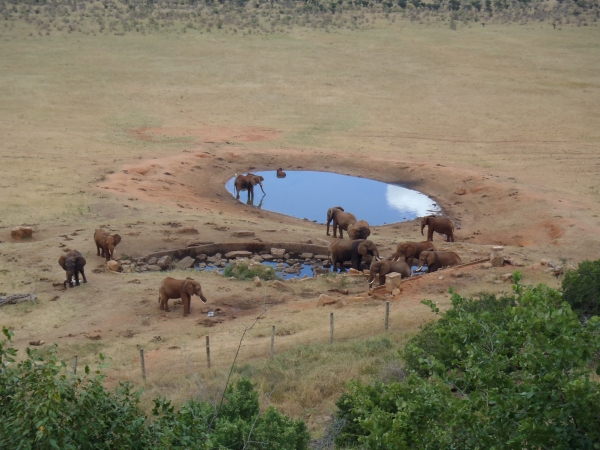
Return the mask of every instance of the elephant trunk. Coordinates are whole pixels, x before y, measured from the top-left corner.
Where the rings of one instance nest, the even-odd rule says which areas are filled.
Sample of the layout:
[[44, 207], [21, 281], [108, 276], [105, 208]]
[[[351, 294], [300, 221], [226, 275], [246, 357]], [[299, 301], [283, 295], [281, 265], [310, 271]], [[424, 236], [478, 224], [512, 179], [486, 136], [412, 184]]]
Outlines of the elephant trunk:
[[424, 235], [424, 233], [423, 232], [425, 224], [422, 224], [421, 227], [421, 233], [423, 237]]
[[207, 300], [205, 296], [200, 292], [199, 295], [200, 299], [204, 302], [202, 303], [207, 303]]
[[262, 183], [259, 183], [259, 185], [261, 189], [261, 190], [263, 193], [263, 194], [267, 195], [266, 194], [262, 186]]

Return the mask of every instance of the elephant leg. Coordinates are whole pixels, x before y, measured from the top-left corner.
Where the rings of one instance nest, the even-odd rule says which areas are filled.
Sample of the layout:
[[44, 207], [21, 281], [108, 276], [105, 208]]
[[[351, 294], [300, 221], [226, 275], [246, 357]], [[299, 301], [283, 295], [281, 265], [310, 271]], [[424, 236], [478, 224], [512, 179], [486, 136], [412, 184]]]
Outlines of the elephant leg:
[[414, 256], [409, 256], [406, 258], [406, 262], [410, 269], [411, 266], [412, 267], [414, 259]]
[[102, 248], [97, 244], [96, 243], [97, 249], [97, 256], [101, 256], [100, 249]]
[[337, 237], [336, 232], [336, 230], [338, 227], [337, 221], [334, 219], [332, 226], [333, 226], [333, 238], [336, 238]]
[[185, 317], [190, 315], [190, 296], [186, 294], [182, 295], [183, 312], [183, 316]]
[[80, 271], [81, 272], [82, 278], [83, 279], [83, 283], [87, 283], [87, 280], [85, 275], [84, 270], [82, 267]]
[[160, 310], [164, 310], [165, 306], [165, 302], [163, 297], [162, 294], [159, 293], [159, 308]]
[[434, 231], [432, 227], [430, 226], [428, 226], [428, 231], [427, 240], [431, 242], [433, 241], [433, 235]]
[[163, 298], [164, 307], [164, 311], [166, 312], [170, 312], [170, 310], [168, 306], [168, 302], [169, 298], [168, 297], [164, 297], [166, 298]]

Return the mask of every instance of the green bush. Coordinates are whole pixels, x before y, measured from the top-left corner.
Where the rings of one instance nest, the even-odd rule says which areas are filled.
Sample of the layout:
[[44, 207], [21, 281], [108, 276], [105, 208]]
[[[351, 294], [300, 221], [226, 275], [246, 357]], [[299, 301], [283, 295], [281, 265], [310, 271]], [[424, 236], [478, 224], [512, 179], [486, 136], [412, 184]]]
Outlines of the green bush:
[[274, 268], [260, 264], [256, 264], [249, 267], [249, 263], [239, 263], [237, 264], [231, 264], [224, 269], [224, 275], [228, 277], [233, 277], [239, 280], [250, 280], [257, 276], [263, 280], [277, 280], [279, 279]]
[[[516, 297], [503, 297], [495, 301], [493, 296], [481, 296], [477, 301], [452, 294], [452, 309], [442, 314], [439, 323], [423, 329], [427, 337], [417, 337], [411, 341], [412, 349], [404, 351], [413, 359], [411, 364], [417, 368], [402, 382], [364, 384], [354, 381], [337, 403], [337, 417], [345, 423], [336, 441], [339, 446], [373, 449], [452, 448], [471, 449], [500, 448], [598, 448], [600, 443], [600, 386], [589, 378], [593, 353], [600, 348], [600, 317], [592, 317], [584, 327], [568, 304], [562, 301], [560, 293], [543, 285], [526, 288], [516, 283]], [[431, 302], [425, 302], [435, 311], [440, 312]]]
[[86, 365], [83, 376], [66, 375], [66, 363], [57, 359], [55, 348], [51, 349], [44, 358], [28, 348], [26, 359], [17, 363], [15, 359], [17, 352], [11, 345], [12, 333], [3, 327], [5, 339], [0, 341], [0, 448], [13, 449], [118, 449], [226, 448], [231, 449], [307, 449], [309, 437], [304, 421], [290, 419], [271, 407], [260, 414], [258, 395], [251, 382], [244, 378], [226, 389], [222, 408], [206, 402], [189, 400], [177, 412], [169, 402], [161, 399], [154, 400], [153, 421], [149, 420], [139, 408], [139, 392], [134, 391], [132, 385], [122, 383], [113, 393], [103, 386], [104, 376], [100, 371], [92, 372]]
[[562, 283], [563, 299], [568, 302], [575, 313], [579, 316], [581, 320], [586, 320], [595, 315], [600, 315], [600, 259], [592, 262], [588, 261], [581, 262], [576, 270], [566, 272]]

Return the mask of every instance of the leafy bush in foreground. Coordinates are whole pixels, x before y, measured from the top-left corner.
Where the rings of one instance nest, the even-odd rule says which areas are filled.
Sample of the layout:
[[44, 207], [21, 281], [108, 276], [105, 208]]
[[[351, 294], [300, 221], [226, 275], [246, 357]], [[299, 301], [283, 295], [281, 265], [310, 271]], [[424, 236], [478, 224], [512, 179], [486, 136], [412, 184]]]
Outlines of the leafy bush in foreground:
[[[589, 379], [591, 361], [594, 351], [600, 348], [600, 318], [593, 316], [584, 327], [559, 292], [542, 285], [525, 289], [517, 284], [515, 298], [499, 298], [497, 307], [491, 307], [489, 295], [473, 301], [453, 293], [451, 307], [437, 324], [426, 328], [423, 332], [429, 337], [418, 336], [410, 342], [404, 354], [416, 370], [404, 381], [387, 384], [377, 383], [371, 386], [353, 382], [338, 402], [338, 417], [345, 420], [345, 425], [336, 441], [338, 445], [374, 449], [442, 448], [480, 449], [485, 448], [600, 448], [600, 386]], [[435, 311], [440, 312], [431, 302], [425, 302]]]
[[260, 414], [257, 393], [249, 379], [242, 379], [226, 390], [224, 404], [221, 409], [207, 402], [190, 400], [177, 411], [168, 401], [156, 399], [153, 413], [155, 420], [151, 423], [139, 408], [139, 392], [134, 392], [132, 385], [121, 383], [113, 393], [103, 387], [104, 376], [99, 370], [92, 374], [86, 365], [83, 377], [66, 375], [64, 361], [59, 361], [53, 348], [45, 358], [38, 356], [35, 350], [27, 349], [27, 358], [20, 363], [15, 362], [16, 350], [10, 346], [12, 333], [3, 327], [5, 339], [0, 341], [0, 448], [13, 449], [77, 449], [116, 448], [120, 449], [173, 448], [282, 449], [307, 449], [309, 436], [304, 422], [290, 419], [271, 407]]
[[576, 270], [566, 272], [562, 283], [563, 299], [568, 302], [575, 313], [583, 320], [595, 315], [600, 315], [600, 260], [591, 262], [587, 261], [581, 262]]

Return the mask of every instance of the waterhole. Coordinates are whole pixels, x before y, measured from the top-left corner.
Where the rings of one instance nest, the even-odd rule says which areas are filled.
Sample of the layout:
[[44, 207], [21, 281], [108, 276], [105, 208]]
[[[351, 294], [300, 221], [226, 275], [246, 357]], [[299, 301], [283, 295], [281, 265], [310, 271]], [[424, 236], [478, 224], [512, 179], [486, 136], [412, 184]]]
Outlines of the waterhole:
[[[360, 220], [365, 220], [371, 225], [379, 225], [410, 220], [418, 217], [441, 212], [434, 200], [419, 192], [394, 184], [390, 184], [369, 179], [328, 172], [302, 171], [286, 171], [286, 178], [278, 178], [275, 171], [254, 172], [264, 178], [263, 185], [265, 195], [257, 184], [254, 189], [254, 200], [248, 200], [248, 194], [245, 190], [240, 193], [240, 200], [258, 208], [320, 223], [325, 223], [327, 210], [333, 206], [342, 206], [344, 210], [352, 213]], [[234, 177], [226, 183], [227, 190], [234, 195]]]
[[[263, 261], [261, 264], [275, 269], [277, 276], [282, 279], [312, 277], [316, 274], [321, 273], [330, 269], [323, 269], [323, 264], [312, 264], [304, 263], [295, 265], [285, 262], [277, 263], [279, 262]], [[199, 265], [195, 266], [196, 270], [203, 271], [212, 271], [217, 270], [222, 273], [225, 267], [229, 266], [230, 262], [227, 262], [224, 267], [211, 264], [209, 265]]]

